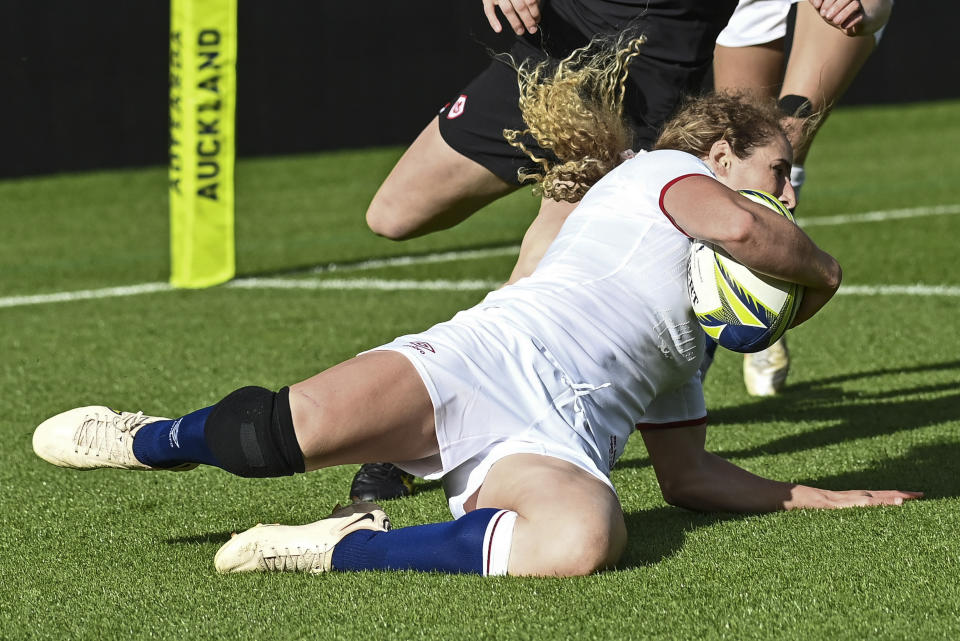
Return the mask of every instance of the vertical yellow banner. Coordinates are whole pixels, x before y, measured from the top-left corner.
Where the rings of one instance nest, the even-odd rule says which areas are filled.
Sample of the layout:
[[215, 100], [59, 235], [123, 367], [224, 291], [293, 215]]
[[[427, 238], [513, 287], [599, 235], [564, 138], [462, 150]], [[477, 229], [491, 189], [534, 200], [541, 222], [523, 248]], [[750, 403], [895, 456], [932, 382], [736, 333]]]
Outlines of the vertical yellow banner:
[[225, 282], [235, 276], [234, 205], [235, 112], [237, 42], [236, 38], [237, 0], [171, 0], [169, 190], [171, 225], [171, 284], [177, 287], [201, 288]]

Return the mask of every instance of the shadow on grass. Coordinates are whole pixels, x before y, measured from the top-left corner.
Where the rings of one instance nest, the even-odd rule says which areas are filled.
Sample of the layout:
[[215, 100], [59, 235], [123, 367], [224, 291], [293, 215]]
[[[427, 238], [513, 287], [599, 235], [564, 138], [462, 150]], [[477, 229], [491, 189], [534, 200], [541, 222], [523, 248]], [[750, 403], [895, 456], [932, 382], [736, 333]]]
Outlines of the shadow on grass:
[[[960, 420], [960, 383], [948, 382], [872, 392], [844, 390], [841, 386], [843, 382], [891, 375], [956, 370], [960, 380], [960, 359], [905, 368], [886, 368], [865, 372], [845, 374], [793, 385], [776, 397], [755, 399], [741, 405], [709, 411], [710, 429], [776, 422], [801, 422], [828, 423], [823, 428], [808, 430], [747, 448], [710, 450], [726, 458], [739, 458], [804, 451], [856, 439], [876, 437]], [[647, 457], [620, 460], [617, 469], [642, 469], [651, 465]], [[952, 392], [937, 398], [928, 396]]]
[[169, 538], [165, 540], [165, 543], [171, 545], [185, 545], [214, 544], [221, 545], [231, 538], [233, 532], [221, 532], [217, 533], [208, 533], [186, 536]]
[[[167, 538], [164, 542], [169, 545], [189, 545], [212, 544], [221, 545], [229, 540], [236, 531], [228, 531], [226, 532], [210, 532], [186, 536]], [[438, 481], [430, 481], [416, 480], [414, 488], [414, 494], [425, 493], [429, 491], [441, 489], [443, 485]], [[384, 500], [379, 502], [384, 506], [388, 505], [391, 500], [406, 500], [400, 497], [400, 499]], [[240, 528], [241, 531], [247, 528]], [[344, 501], [344, 503], [349, 503], [349, 501]], [[296, 523], [288, 523], [292, 525]]]
[[693, 512], [677, 507], [664, 506], [625, 514], [628, 537], [627, 549], [617, 566], [620, 570], [655, 565], [679, 551], [683, 546], [687, 533], [722, 522], [744, 518], [744, 515], [730, 514], [709, 514]]
[[[960, 475], [953, 472], [960, 457], [960, 443], [945, 442], [916, 446], [902, 456], [880, 461], [873, 466], [863, 470], [800, 480], [801, 484], [836, 490], [854, 489], [923, 491], [925, 500], [960, 497]], [[749, 515], [729, 514], [707, 514], [688, 511], [681, 508], [666, 506], [625, 514], [629, 538], [627, 548], [617, 568], [626, 569], [654, 565], [670, 557], [682, 548], [688, 533], [723, 522], [742, 519]]]
[[442, 490], [442, 483], [438, 480], [431, 480], [429, 481], [421, 479], [415, 479], [414, 494], [424, 492], [435, 490]]
[[[825, 427], [776, 439], [760, 446], [716, 452], [725, 457], [748, 457], [769, 454], [779, 454], [811, 449], [855, 439], [868, 438], [936, 425], [960, 419], [960, 384], [950, 382], [879, 391], [844, 390], [840, 384], [847, 381], [901, 374], [956, 370], [960, 373], [960, 359], [901, 369], [880, 369], [868, 372], [841, 375], [790, 386], [783, 394], [732, 408], [724, 408], [710, 412], [711, 425], [715, 428], [727, 425], [785, 421], [828, 423]], [[934, 394], [942, 394], [936, 398], [929, 398]]]
[[915, 446], [902, 456], [877, 461], [871, 468], [798, 481], [803, 484], [832, 489], [858, 489], [879, 490], [892, 489], [924, 492], [924, 499], [931, 499], [960, 497], [960, 476], [956, 472], [957, 463], [960, 459], [960, 442], [942, 442]]

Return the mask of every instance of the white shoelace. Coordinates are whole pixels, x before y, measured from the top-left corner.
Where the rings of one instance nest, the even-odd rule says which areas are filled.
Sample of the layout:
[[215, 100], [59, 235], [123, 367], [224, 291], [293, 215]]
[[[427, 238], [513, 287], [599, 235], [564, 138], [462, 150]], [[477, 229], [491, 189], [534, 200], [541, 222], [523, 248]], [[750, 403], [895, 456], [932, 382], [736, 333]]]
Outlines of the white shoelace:
[[145, 422], [143, 412], [131, 413], [124, 412], [119, 414], [109, 414], [97, 413], [86, 417], [77, 429], [74, 439], [75, 451], [96, 456], [105, 456], [112, 459], [116, 458], [123, 462], [128, 461], [132, 456], [129, 448], [125, 442], [128, 434], [139, 427]]
[[331, 550], [322, 550], [318, 547], [311, 549], [297, 548], [271, 548], [267, 551], [259, 550], [260, 562], [264, 569], [270, 571], [291, 572], [312, 571], [316, 568], [324, 569], [326, 556]]

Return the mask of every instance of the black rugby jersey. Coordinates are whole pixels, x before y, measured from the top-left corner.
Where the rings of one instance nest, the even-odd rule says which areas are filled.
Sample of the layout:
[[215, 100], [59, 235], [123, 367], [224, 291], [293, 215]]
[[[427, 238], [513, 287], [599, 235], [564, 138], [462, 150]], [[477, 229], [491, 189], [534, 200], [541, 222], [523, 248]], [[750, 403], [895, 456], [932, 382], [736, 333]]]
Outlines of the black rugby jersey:
[[539, 33], [525, 35], [523, 40], [555, 57], [566, 57], [573, 49], [583, 46], [594, 36], [600, 34], [615, 34], [628, 30], [645, 34], [647, 38], [643, 53], [647, 56], [683, 66], [701, 66], [711, 61], [717, 35], [725, 27], [737, 4], [737, 0], [543, 0], [541, 5], [542, 19]]

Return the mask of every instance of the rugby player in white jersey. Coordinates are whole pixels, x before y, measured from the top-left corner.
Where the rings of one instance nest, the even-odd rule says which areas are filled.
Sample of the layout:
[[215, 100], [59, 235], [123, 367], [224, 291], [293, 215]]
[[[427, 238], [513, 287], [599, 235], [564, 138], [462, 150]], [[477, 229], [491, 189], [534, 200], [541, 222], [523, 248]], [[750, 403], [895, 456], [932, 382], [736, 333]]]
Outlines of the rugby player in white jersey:
[[[899, 504], [921, 494], [901, 491], [833, 491], [762, 478], [704, 451], [706, 412], [697, 369], [705, 346], [687, 297], [685, 266], [691, 237], [717, 242], [745, 265], [808, 288], [796, 324], [810, 318], [837, 291], [840, 266], [793, 223], [736, 193], [736, 188], [762, 188], [792, 206], [794, 197], [788, 179], [792, 154], [774, 105], [758, 105], [730, 96], [709, 96], [690, 103], [666, 127], [654, 151], [617, 163], [627, 129], [617, 102], [601, 99], [615, 94], [634, 44], [588, 60], [585, 68], [522, 72], [525, 120], [544, 136], [540, 143], [561, 150], [548, 132], [560, 126], [582, 155], [565, 156], [537, 177], [545, 197], [582, 198], [533, 275], [488, 295], [481, 303], [421, 333], [404, 336], [278, 392], [247, 386], [215, 404], [174, 420], [115, 411], [99, 406], [72, 409], [45, 421], [34, 431], [34, 450], [47, 461], [67, 468], [188, 469], [204, 463], [246, 477], [282, 476], [339, 464], [389, 460], [418, 475], [441, 479], [455, 520], [390, 530], [388, 517], [373, 503], [355, 503], [309, 525], [258, 525], [225, 542], [213, 560], [217, 571], [337, 571], [404, 569], [497, 575], [584, 575], [616, 564], [628, 537], [622, 510], [608, 475], [628, 439], [639, 427], [666, 502], [691, 509], [741, 512]], [[584, 109], [595, 111], [596, 119], [567, 120]], [[584, 82], [605, 76], [600, 89]]]
[[[503, 129], [524, 128], [515, 71], [505, 53], [516, 62], [537, 62], [549, 58], [562, 59], [600, 34], [616, 34], [628, 29], [646, 36], [646, 44], [633, 60], [624, 99], [624, 114], [634, 134], [624, 148], [651, 149], [660, 129], [685, 95], [699, 90], [710, 69], [715, 40], [735, 9], [736, 0], [529, 0], [481, 0], [492, 30], [512, 29], [517, 37], [478, 74], [457, 92], [404, 153], [376, 193], [365, 215], [371, 231], [390, 239], [401, 240], [452, 227], [494, 201], [520, 188], [518, 170], [538, 167], [529, 156], [503, 139]], [[530, 274], [576, 202], [542, 198], [536, 217], [525, 233], [511, 281]], [[362, 465], [351, 482], [350, 495], [353, 500], [377, 500], [407, 495], [413, 490], [412, 478], [391, 464], [379, 462]], [[538, 155], [545, 153], [533, 138], [526, 140], [527, 149]]]

